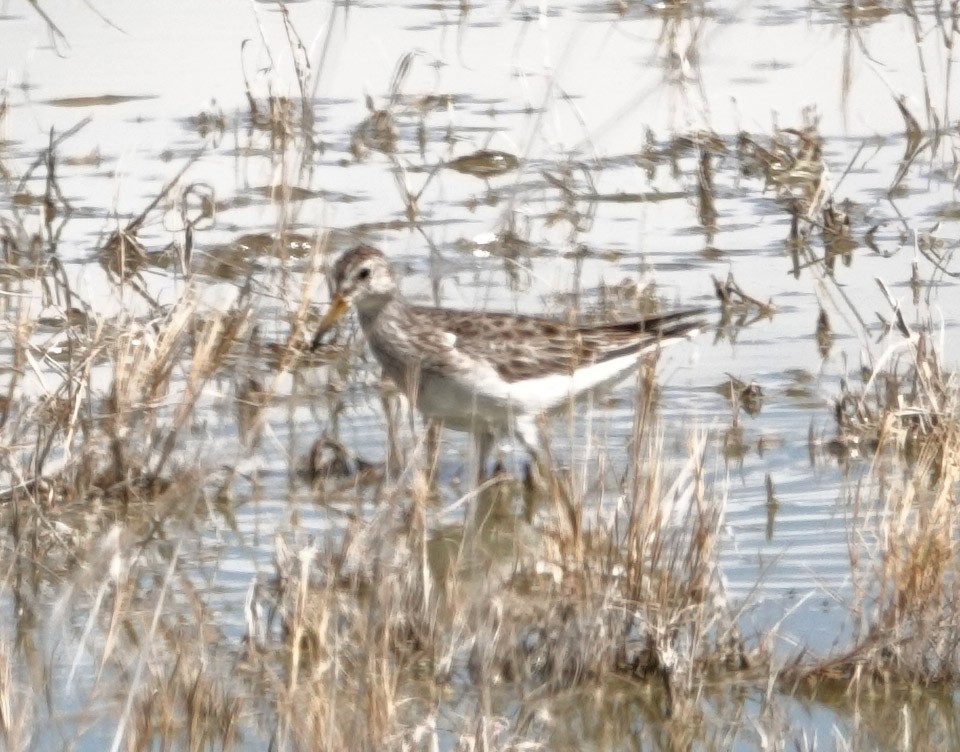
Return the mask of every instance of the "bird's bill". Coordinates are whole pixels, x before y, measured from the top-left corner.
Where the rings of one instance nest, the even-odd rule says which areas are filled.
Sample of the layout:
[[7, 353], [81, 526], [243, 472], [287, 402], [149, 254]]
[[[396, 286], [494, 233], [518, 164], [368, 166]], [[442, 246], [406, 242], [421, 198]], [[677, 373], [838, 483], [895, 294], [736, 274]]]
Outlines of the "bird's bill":
[[334, 297], [330, 307], [322, 319], [312, 342], [312, 349], [316, 349], [321, 344], [323, 339], [334, 325], [349, 308], [349, 300], [337, 293]]

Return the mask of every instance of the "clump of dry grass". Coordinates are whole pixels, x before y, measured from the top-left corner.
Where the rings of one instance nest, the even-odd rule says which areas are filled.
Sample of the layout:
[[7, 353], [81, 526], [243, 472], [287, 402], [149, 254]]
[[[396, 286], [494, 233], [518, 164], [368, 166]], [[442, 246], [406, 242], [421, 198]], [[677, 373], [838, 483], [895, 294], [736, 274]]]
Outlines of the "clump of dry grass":
[[851, 548], [857, 599], [853, 605], [858, 624], [855, 643], [840, 654], [810, 665], [790, 667], [783, 675], [787, 683], [813, 686], [838, 684], [854, 691], [876, 686], [955, 686], [960, 677], [960, 613], [957, 529], [960, 524], [956, 501], [960, 478], [960, 390], [955, 375], [944, 370], [932, 330], [912, 330], [896, 308], [897, 333], [871, 372], [866, 373], [864, 391], [857, 393], [846, 387], [836, 406], [838, 435], [833, 448], [846, 456], [865, 451], [874, 456], [875, 480], [850, 491], [854, 509]]
[[[617, 677], [650, 686], [661, 720], [693, 717], [707, 676], [763, 666], [763, 656], [745, 647], [723, 592], [717, 562], [724, 500], [704, 485], [705, 435], [692, 438], [687, 463], [668, 472], [653, 407], [652, 371], [648, 371], [631, 454], [617, 503], [600, 505], [570, 477], [551, 482], [536, 514], [514, 515], [519, 487], [500, 475], [467, 501], [476, 507], [463, 524], [438, 527], [415, 451], [403, 473], [380, 490], [384, 501], [370, 520], [353, 519], [342, 537], [291, 551], [281, 538], [277, 543], [277, 575], [251, 604], [249, 676], [263, 677], [263, 666], [275, 666], [263, 691], [273, 705], [286, 739], [298, 743], [310, 738], [324, 748], [346, 743], [357, 749], [405, 748], [413, 740], [452, 738], [473, 745], [497, 738], [495, 749], [511, 749], [514, 742], [535, 743], [529, 724], [573, 687], [598, 689]], [[438, 715], [460, 719], [444, 736], [438, 728]], [[520, 701], [519, 717], [505, 709]]]
[[913, 461], [923, 461], [929, 470], [939, 474], [949, 474], [953, 436], [957, 421], [957, 386], [955, 377], [944, 369], [932, 326], [916, 330], [908, 326], [899, 308], [894, 306], [895, 329], [887, 328], [891, 335], [888, 345], [873, 367], [862, 371], [863, 389], [855, 390], [843, 379], [841, 393], [835, 403], [836, 437], [831, 443], [831, 450], [840, 454], [893, 450]]
[[[183, 452], [197, 423], [205, 388], [249, 339], [249, 302], [241, 299], [234, 308], [216, 313], [202, 308], [198, 287], [186, 283], [177, 302], [165, 310], [151, 302], [148, 315], [105, 318], [71, 286], [57, 256], [50, 218], [69, 215], [53, 177], [57, 160], [48, 155], [47, 206], [41, 232], [31, 230], [32, 218], [15, 210], [3, 218], [9, 267], [0, 301], [11, 368], [4, 374], [5, 402], [0, 421], [1, 524], [5, 532], [0, 547], [4, 573], [0, 583], [5, 616], [0, 632], [4, 677], [0, 695], [0, 731], [7, 749], [27, 749], [32, 732], [48, 713], [73, 702], [72, 692], [86, 692], [83, 726], [101, 727], [109, 721], [117, 738], [145, 748], [160, 740], [184, 740], [202, 747], [221, 728], [217, 742], [228, 748], [235, 727], [233, 684], [225, 681], [216, 636], [206, 630], [195, 560], [181, 558], [179, 539], [196, 536], [196, 525], [206, 507], [209, 484], [202, 467]], [[116, 249], [170, 189], [171, 185], [106, 246]], [[112, 279], [123, 290], [131, 289], [136, 273], [121, 263]], [[22, 262], [25, 243], [43, 248], [32, 254], [30, 271]], [[62, 732], [69, 736], [83, 733], [69, 724]], [[205, 661], [216, 653], [216, 672]], [[60, 139], [51, 139], [50, 155]]]
[[[957, 517], [955, 497], [959, 473], [960, 432], [954, 425], [945, 443], [935, 451], [924, 451], [908, 473], [885, 480], [882, 506], [867, 518], [873, 521], [871, 550], [858, 574], [857, 590], [860, 601], [854, 605], [859, 624], [856, 643], [838, 654], [805, 666], [792, 666], [782, 674], [786, 684], [814, 687], [837, 685], [855, 693], [880, 686], [953, 687], [960, 678], [960, 612], [957, 608]], [[859, 553], [853, 565], [861, 566]], [[857, 497], [854, 504], [865, 501]]]

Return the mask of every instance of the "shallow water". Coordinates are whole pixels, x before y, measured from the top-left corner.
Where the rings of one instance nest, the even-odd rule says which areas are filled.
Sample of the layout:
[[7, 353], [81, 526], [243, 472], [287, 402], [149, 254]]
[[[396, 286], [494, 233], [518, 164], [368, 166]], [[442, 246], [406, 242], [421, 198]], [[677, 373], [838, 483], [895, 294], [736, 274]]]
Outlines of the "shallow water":
[[[90, 119], [58, 148], [58, 185], [74, 211], [63, 221], [55, 251], [76, 291], [101, 316], [149, 313], [141, 295], [109, 280], [94, 251], [122, 219], [139, 213], [194, 155], [185, 180], [197, 186], [188, 218], [204, 195], [216, 202], [216, 215], [195, 224], [192, 280], [213, 310], [230, 305], [246, 282], [231, 261], [245, 252], [259, 270], [252, 283], [264, 342], [285, 339], [317, 231], [331, 231], [337, 249], [362, 238], [383, 248], [402, 271], [404, 291], [413, 299], [467, 308], [561, 313], [596, 309], [601, 285], [649, 284], [667, 305], [714, 305], [713, 282], [732, 274], [745, 291], [776, 306], [776, 314], [737, 331], [735, 343], [711, 331], [660, 359], [661, 414], [670, 437], [703, 426], [715, 437], [714, 481], [727, 490], [723, 573], [733, 600], [747, 599], [745, 633], [778, 627], [786, 654], [799, 643], [824, 654], [849, 633], [842, 598], [850, 577], [847, 485], [868, 473], [867, 461], [841, 465], [807, 440], [833, 436], [830, 399], [839, 393], [839, 380], [887, 349], [875, 313], [890, 314], [875, 278], [884, 279], [914, 325], [929, 310], [943, 324], [948, 358], [960, 324], [955, 281], [914, 252], [912, 232], [933, 229], [951, 250], [959, 238], [955, 128], [913, 162], [889, 199], [907, 144], [898, 95], [923, 125], [925, 85], [938, 112], [955, 122], [960, 102], [949, 85], [934, 31], [917, 47], [907, 15], [899, 11], [848, 17], [831, 7], [802, 3], [720, 3], [690, 15], [653, 3], [492, 3], [465, 11], [459, 3], [293, 3], [286, 8], [306, 51], [292, 55], [276, 4], [168, 1], [162, 9], [106, 0], [46, 8], [64, 36], [53, 35], [30, 6], [8, 5], [0, 19], [0, 74], [4, 79], [0, 160], [14, 186], [51, 137]], [[291, 399], [270, 411], [268, 435], [252, 458], [238, 440], [233, 383], [210, 382], [203, 417], [186, 446], [207, 468], [240, 464], [233, 528], [213, 513], [202, 547], [210, 566], [211, 602], [231, 638], [243, 634], [243, 602], [253, 579], [271, 571], [274, 532], [325, 535], [341, 524], [316, 505], [291, 471], [330, 418], [312, 399], [328, 374], [321, 368], [279, 386]], [[855, 249], [827, 276], [818, 264], [796, 273], [786, 245], [791, 219], [762, 177], [740, 174], [735, 137], [804, 126], [804, 110], [815, 111], [836, 198], [853, 201]], [[294, 62], [318, 72], [309, 96], [318, 148], [301, 162], [302, 150], [271, 147], [271, 134], [252, 125], [243, 80], [261, 103], [269, 93], [299, 99]], [[340, 439], [369, 460], [384, 457], [383, 420], [373, 367], [344, 386]], [[727, 153], [714, 160], [717, 227], [710, 233], [698, 217], [696, 152], [666, 158], [673, 135], [709, 130], [723, 137]], [[396, 152], [355, 155], [351, 135], [367, 114], [364, 97], [385, 108], [397, 63], [416, 49], [398, 89]], [[718, 446], [731, 421], [730, 403], [715, 390], [729, 375], [761, 384], [766, 398], [758, 416], [741, 415], [747, 451], [742, 458], [723, 460]], [[624, 386], [613, 409], [596, 411], [587, 423], [616, 464], [632, 422], [631, 387]], [[520, 170], [482, 179], [440, 166], [485, 148], [520, 156]], [[177, 206], [152, 213], [138, 236], [152, 254], [183, 238], [184, 220]], [[174, 302], [186, 283], [173, 266], [146, 265], [142, 283], [160, 305]], [[281, 261], [264, 256], [261, 244], [281, 225], [302, 233]], [[448, 434], [440, 474], [453, 479], [467, 463], [464, 438]], [[4, 191], [0, 213], [19, 212], [26, 228], [41, 228], [42, 202], [13, 203]], [[821, 305], [829, 314], [836, 337], [828, 356], [821, 359], [814, 334]], [[528, 244], [508, 255], [491, 254], [487, 239], [510, 228]], [[13, 291], [32, 300], [35, 316], [46, 310], [40, 284], [25, 279]], [[908, 286], [915, 257], [930, 306], [915, 307]], [[586, 439], [557, 429], [559, 445], [574, 465]], [[796, 722], [822, 731], [841, 721], [825, 710]], [[45, 174], [37, 169], [17, 193], [43, 196]], [[290, 204], [274, 200], [270, 187], [288, 183], [299, 189]], [[765, 478], [774, 482], [780, 508], [769, 520]], [[405, 194], [417, 196], [418, 221], [408, 221]], [[41, 395], [45, 381], [37, 374], [21, 384]], [[92, 388], [106, 388], [110, 374], [93, 371]], [[934, 28], [930, 4], [919, 6], [925, 29]], [[876, 253], [863, 237], [873, 226]]]

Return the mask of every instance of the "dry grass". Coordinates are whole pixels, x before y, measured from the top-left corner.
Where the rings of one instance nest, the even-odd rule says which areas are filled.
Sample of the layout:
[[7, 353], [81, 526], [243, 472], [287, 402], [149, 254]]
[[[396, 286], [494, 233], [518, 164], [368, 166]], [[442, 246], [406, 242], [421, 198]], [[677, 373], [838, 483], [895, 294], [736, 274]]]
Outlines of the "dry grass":
[[851, 552], [857, 599], [852, 608], [858, 619], [855, 643], [838, 655], [821, 662], [791, 667], [783, 677], [790, 683], [838, 683], [858, 692], [865, 685], [954, 687], [960, 677], [960, 612], [957, 587], [960, 583], [957, 500], [960, 477], [960, 393], [955, 375], [944, 371], [932, 331], [911, 331], [897, 310], [896, 317], [903, 332], [892, 332], [891, 342], [859, 394], [846, 390], [836, 404], [838, 436], [832, 443], [833, 450], [847, 457], [855, 453], [870, 453], [875, 469], [873, 482], [850, 491], [852, 509]]
[[[357, 521], [337, 544], [291, 551], [278, 540], [277, 575], [260, 614], [276, 613], [275, 620], [251, 624], [251, 640], [260, 655], [280, 655], [286, 679], [269, 690], [289, 740], [322, 739], [321, 747], [384, 748], [402, 728], [401, 739], [432, 737], [442, 744], [436, 713], [450, 712], [442, 698], [454, 692], [457, 708], [469, 708], [466, 725], [446, 733], [461, 739], [480, 733], [504, 711], [504, 702], [519, 702], [520, 730], [571, 687], [601, 687], [617, 676], [652, 686], [661, 719], [681, 717], [694, 711], [706, 675], [742, 670], [757, 658], [747, 655], [723, 596], [716, 559], [724, 500], [707, 492], [702, 480], [706, 437], [695, 439], [688, 463], [668, 478], [651, 412], [645, 411], [637, 424], [638, 442], [620, 506], [603, 510], [568, 486], [530, 524], [503, 509], [518, 503], [506, 478], [473, 501], [480, 508], [477, 524], [453, 531], [428, 524], [433, 512], [417, 474], [408, 475], [410, 486], [389, 486], [384, 504], [370, 522]], [[278, 630], [286, 647], [253, 637]], [[679, 520], [666, 520], [670, 506], [681, 510]]]
[[[210, 187], [187, 182], [191, 158], [137, 214], [117, 220], [95, 254], [116, 294], [146, 311], [104, 317], [70, 285], [56, 250], [72, 211], [58, 180], [58, 149], [78, 128], [56, 135], [18, 181], [3, 161], [1, 330], [9, 351], [0, 398], [0, 737], [6, 750], [31, 749], [48, 726], [71, 747], [190, 749], [522, 750], [612, 745], [635, 736], [648, 748], [728, 748], [747, 732], [764, 738], [760, 745], [816, 748], [821, 740], [792, 737], [786, 703], [795, 695], [883, 716], [882, 696], [899, 702], [923, 688], [922, 703], [951, 709], [960, 676], [956, 505], [960, 454], [960, 395], [933, 327], [910, 328], [896, 308], [889, 341], [856, 390], [845, 383], [836, 408], [836, 452], [870, 458], [870, 480], [849, 490], [853, 640], [826, 658], [801, 650], [783, 667], [769, 653], [767, 635], [741, 635], [741, 605], [728, 602], [718, 561], [724, 542], [725, 490], [709, 483], [722, 459], [745, 453], [738, 414], [759, 411], [764, 393], [749, 377], [724, 379], [735, 421], [720, 437], [693, 430], [680, 453], [668, 449], [657, 410], [653, 363], [637, 379], [632, 443], [620, 456], [603, 452], [558, 472], [545, 493], [503, 472], [479, 490], [439, 483], [431, 437], [409, 429], [390, 384], [373, 389], [388, 424], [387, 462], [370, 464], [346, 451], [338, 428], [348, 419], [346, 386], [363, 367], [363, 342], [349, 338], [320, 355], [306, 355], [316, 291], [336, 240], [295, 232], [295, 196], [308, 194], [319, 141], [313, 101], [320, 74], [281, 4], [298, 89], [293, 97], [247, 83], [246, 146], [263, 146], [276, 178], [264, 191], [277, 207], [275, 231], [247, 234], [198, 258], [194, 244], [219, 204]], [[647, 138], [635, 164], [685, 175], [708, 252], [724, 221], [722, 187], [734, 172], [791, 219], [785, 243], [796, 277], [811, 272], [827, 305], [845, 295], [832, 278], [852, 257], [863, 222], [830, 177], [816, 112], [808, 110], [797, 127], [726, 137], [704, 130]], [[546, 223], [565, 227], [570, 253], [586, 259], [593, 251], [580, 242], [601, 203], [663, 201], [685, 197], [648, 192], [601, 194], [594, 179], [604, 163], [563, 157], [534, 178], [529, 161], [487, 148], [419, 169], [428, 176], [418, 191], [396, 153], [403, 134], [424, 134], [427, 113], [453, 105], [451, 96], [405, 94], [411, 66], [425, 62], [412, 52], [399, 60], [388, 92], [346, 136], [355, 160], [388, 160], [405, 217], [390, 226], [420, 229], [420, 198], [437, 169], [446, 168], [486, 178], [517, 172], [508, 194], [486, 185], [485, 201], [505, 203], [503, 224], [488, 247], [517, 276], [536, 247], [525, 235], [515, 206], [532, 194], [548, 194]], [[325, 422], [310, 463], [310, 498], [337, 527], [323, 538], [304, 540], [296, 509], [274, 543], [275, 571], [252, 575], [245, 613], [222, 597], [227, 570], [210, 538], [236, 532], [241, 551], [263, 532], [235, 531], [234, 504], [259, 497], [258, 452], [282, 444], [275, 427], [308, 423], [294, 410], [305, 402]], [[685, 98], [702, 86], [698, 49], [707, 31], [693, 4], [676, 2], [661, 8], [664, 84]], [[716, 337], [728, 339], [778, 310], [731, 278], [715, 284], [724, 314]], [[948, 111], [926, 87], [927, 133], [902, 102], [908, 147], [891, 192], [923, 154], [935, 154]], [[598, 317], [631, 315], [657, 305], [655, 290], [629, 282], [601, 290]], [[171, 209], [183, 225], [164, 248], [152, 247], [140, 237], [147, 224]], [[202, 297], [205, 276], [231, 280], [240, 291], [231, 305], [211, 310]], [[166, 269], [179, 286], [173, 303], [160, 305], [144, 274]], [[200, 135], [215, 144], [226, 128], [222, 112], [195, 119]], [[947, 252], [928, 233], [916, 250], [944, 273]], [[831, 319], [823, 307], [815, 334], [825, 359], [832, 346]], [[844, 9], [851, 37], [858, 36], [870, 3]], [[937, 30], [952, 45], [957, 20], [937, 4]], [[257, 316], [264, 297], [282, 311], [272, 330]], [[240, 438], [230, 446], [208, 426], [219, 418]], [[289, 451], [290, 496], [299, 490], [293, 450]], [[281, 261], [273, 275], [256, 266], [261, 255]], [[924, 33], [909, 2], [903, 6], [918, 38]], [[9, 113], [5, 91], [0, 96], [0, 127]], [[29, 192], [36, 171], [44, 175], [42, 191]], [[779, 503], [768, 475], [769, 514]], [[756, 717], [744, 709], [747, 697], [761, 707]]]

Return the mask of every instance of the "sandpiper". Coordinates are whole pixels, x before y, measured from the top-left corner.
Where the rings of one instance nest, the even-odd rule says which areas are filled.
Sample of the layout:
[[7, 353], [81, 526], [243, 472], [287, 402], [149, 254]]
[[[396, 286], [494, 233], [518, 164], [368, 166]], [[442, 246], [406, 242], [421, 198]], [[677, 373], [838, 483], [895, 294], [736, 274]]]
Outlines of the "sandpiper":
[[571, 401], [621, 380], [637, 367], [643, 355], [695, 334], [703, 324], [704, 309], [688, 309], [618, 323], [575, 326], [553, 319], [505, 313], [479, 312], [413, 305], [403, 298], [385, 255], [373, 247], [362, 245], [343, 253], [333, 268], [333, 300], [311, 344], [315, 350], [333, 325], [353, 305], [367, 342], [385, 372], [428, 420], [476, 435], [478, 479], [482, 479], [485, 463], [495, 440], [509, 434], [519, 439], [536, 463], [543, 462], [540, 417], [568, 405]]

